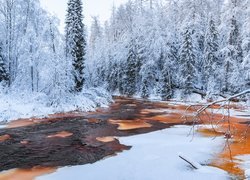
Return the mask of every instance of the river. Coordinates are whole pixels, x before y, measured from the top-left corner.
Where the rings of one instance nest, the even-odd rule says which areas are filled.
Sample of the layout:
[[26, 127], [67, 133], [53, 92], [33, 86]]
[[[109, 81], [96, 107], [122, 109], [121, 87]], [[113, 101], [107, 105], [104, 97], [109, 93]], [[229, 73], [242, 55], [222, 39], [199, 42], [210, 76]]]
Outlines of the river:
[[[0, 171], [4, 172], [0, 174], [0, 179], [12, 179], [17, 176], [20, 179], [32, 179], [37, 176], [52, 172], [58, 167], [77, 165], [81, 165], [89, 163], [93, 163], [99, 160], [131, 148], [122, 144], [114, 137], [121, 136], [129, 136], [151, 132], [171, 127], [175, 125], [194, 125], [193, 116], [195, 109], [191, 109], [187, 110], [188, 105], [178, 102], [173, 101], [165, 102], [150, 101], [139, 99], [117, 97], [109, 108], [102, 108], [98, 109], [94, 112], [74, 112], [55, 114], [42, 119], [36, 118], [16, 120], [11, 122], [4, 128], [0, 130]], [[213, 161], [212, 165], [226, 170], [231, 173], [240, 176], [244, 175], [243, 170], [235, 166], [237, 165], [228, 159], [234, 156], [245, 154], [250, 154], [250, 145], [239, 153], [238, 146], [244, 146], [237, 139], [243, 137], [239, 135], [232, 144], [230, 154], [226, 149]], [[204, 135], [209, 136], [223, 135], [226, 130], [227, 124], [221, 121], [219, 130], [213, 131], [209, 129], [203, 129], [199, 131]], [[236, 128], [241, 129], [241, 133], [245, 132], [243, 129], [247, 126], [246, 118], [243, 119], [232, 117], [231, 121]], [[195, 123], [209, 124], [210, 120], [223, 118], [222, 114], [216, 114], [212, 116], [202, 115], [201, 121]], [[250, 133], [246, 132], [244, 144], [249, 142]], [[6, 170], [16, 169], [13, 171], [6, 171]], [[186, 118], [182, 118], [184, 114]]]

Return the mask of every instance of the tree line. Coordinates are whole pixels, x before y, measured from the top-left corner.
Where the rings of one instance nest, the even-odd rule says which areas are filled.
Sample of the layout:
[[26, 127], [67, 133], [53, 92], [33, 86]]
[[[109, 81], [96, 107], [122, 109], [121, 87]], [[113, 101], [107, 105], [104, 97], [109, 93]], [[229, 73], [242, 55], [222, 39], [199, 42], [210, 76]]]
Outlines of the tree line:
[[92, 24], [87, 56], [88, 62], [87, 70], [89, 70], [87, 79], [92, 86], [100, 86], [104, 85], [109, 91], [131, 96], [136, 95], [147, 98], [151, 95], [161, 96], [164, 100], [171, 98], [176, 90], [181, 90], [183, 96], [195, 91], [201, 93], [209, 98], [221, 94], [234, 94], [249, 88], [250, 86], [250, 19], [250, 0], [231, 0], [227, 1], [221, 0], [216, 1], [204, 0], [194, 0], [190, 1], [186, 0], [168, 0], [164, 1], [150, 0], [130, 0], [125, 4], [118, 7], [113, 7], [111, 19], [102, 26], [95, 16]]
[[209, 98], [219, 94], [233, 94], [250, 88], [250, 0], [220, 0], [216, 1], [204, 0], [167, 0], [163, 1], [157, 0], [130, 0], [125, 4], [118, 7], [113, 7], [110, 19], [102, 25], [99, 21], [98, 17], [94, 17], [88, 38], [83, 20], [83, 5], [81, 0], [68, 0], [65, 34], [61, 35], [58, 29], [59, 20], [41, 8], [39, 0], [0, 0], [0, 80], [1, 86], [6, 92], [29, 93], [43, 93], [50, 99], [52, 105], [56, 105], [63, 99], [69, 98], [69, 94], [73, 95], [83, 92], [84, 88], [99, 87], [104, 87], [112, 93], [118, 93], [129, 96], [138, 95], [144, 98], [154, 95], [167, 99], [172, 98], [175, 91], [180, 90], [183, 97], [195, 91], [205, 95]]

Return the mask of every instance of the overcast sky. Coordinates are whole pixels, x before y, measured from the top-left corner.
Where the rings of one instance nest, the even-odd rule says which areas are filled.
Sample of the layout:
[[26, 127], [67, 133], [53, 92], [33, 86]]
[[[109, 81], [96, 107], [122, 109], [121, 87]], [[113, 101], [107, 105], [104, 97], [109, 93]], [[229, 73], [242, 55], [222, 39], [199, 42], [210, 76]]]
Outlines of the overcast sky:
[[[103, 22], [109, 18], [111, 13], [111, 10], [114, 3], [117, 6], [127, 1], [128, 0], [82, 0], [83, 2], [83, 8], [85, 19], [85, 24], [89, 27], [91, 23], [91, 17], [94, 16], [99, 16], [99, 17], [102, 23]], [[67, 5], [68, 0], [40, 0], [42, 5], [46, 9], [50, 12], [58, 16], [61, 21], [60, 29], [63, 33], [64, 26], [64, 23]]]

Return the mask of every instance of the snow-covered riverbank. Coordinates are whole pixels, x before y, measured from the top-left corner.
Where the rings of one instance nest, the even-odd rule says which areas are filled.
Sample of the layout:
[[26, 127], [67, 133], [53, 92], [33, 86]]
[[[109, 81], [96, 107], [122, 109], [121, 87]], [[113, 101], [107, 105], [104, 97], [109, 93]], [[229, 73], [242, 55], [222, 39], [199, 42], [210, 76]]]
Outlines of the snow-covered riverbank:
[[51, 114], [62, 112], [66, 112], [78, 110], [83, 111], [94, 111], [98, 107], [107, 107], [112, 100], [111, 95], [102, 89], [85, 89], [82, 94], [74, 95], [73, 94], [69, 97], [62, 97], [60, 104], [56, 105], [51, 104], [49, 97], [42, 93], [38, 93], [30, 94], [26, 93], [20, 94], [12, 93], [8, 94], [0, 93], [0, 122], [6, 122], [22, 118], [39, 117], [44, 117]]
[[214, 139], [195, 134], [195, 138], [186, 135], [190, 132], [190, 126], [176, 126], [172, 128], [146, 134], [128, 137], [119, 138], [121, 143], [127, 145], [131, 145], [133, 149], [121, 153], [116, 156], [108, 158], [93, 164], [78, 166], [60, 168], [55, 173], [36, 178], [40, 180], [58, 180], [69, 179], [80, 180], [84, 179], [91, 180], [99, 180], [103, 179], [114, 180], [123, 180], [127, 179], [132, 180], [156, 180], [173, 179], [171, 180], [180, 179], [208, 179], [219, 180], [228, 179], [229, 175], [224, 171], [213, 167], [205, 166], [197, 170], [193, 170], [189, 165], [178, 157], [179, 153], [184, 154], [202, 164], [208, 164], [214, 156], [222, 150], [224, 142], [224, 138], [220, 137]]

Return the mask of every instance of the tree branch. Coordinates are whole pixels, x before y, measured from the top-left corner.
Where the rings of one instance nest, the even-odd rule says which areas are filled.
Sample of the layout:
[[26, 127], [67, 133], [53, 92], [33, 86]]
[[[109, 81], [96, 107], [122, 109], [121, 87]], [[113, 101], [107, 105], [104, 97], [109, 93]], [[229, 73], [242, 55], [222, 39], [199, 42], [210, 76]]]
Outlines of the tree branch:
[[224, 102], [230, 101], [240, 96], [250, 93], [250, 89], [248, 89], [240, 93], [236, 94], [224, 99], [216, 101], [214, 101], [203, 106], [199, 109], [197, 111], [196, 116], [197, 116], [207, 109], [208, 108], [216, 104], [218, 104]]

